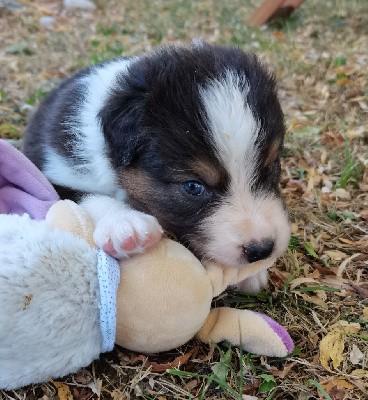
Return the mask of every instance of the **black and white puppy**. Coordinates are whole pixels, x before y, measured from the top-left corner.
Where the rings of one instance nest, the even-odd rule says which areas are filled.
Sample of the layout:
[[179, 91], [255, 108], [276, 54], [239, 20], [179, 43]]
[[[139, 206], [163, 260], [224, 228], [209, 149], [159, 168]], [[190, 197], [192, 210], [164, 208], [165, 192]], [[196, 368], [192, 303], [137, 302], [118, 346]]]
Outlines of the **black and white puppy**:
[[236, 48], [213, 46], [200, 41], [186, 47], [169, 46], [137, 57], [121, 58], [88, 68], [67, 80], [45, 98], [31, 120], [25, 134], [24, 152], [43, 172], [57, 188], [62, 197], [84, 196], [82, 201], [97, 223], [94, 238], [99, 246], [118, 259], [142, 251], [159, 240], [163, 229], [172, 233], [199, 257], [208, 258], [233, 267], [248, 266], [256, 275], [244, 283], [242, 289], [257, 290], [266, 284], [267, 276], [263, 270], [286, 250], [289, 236], [288, 218], [279, 190], [280, 166], [279, 153], [283, 143], [284, 128], [282, 111], [277, 97], [274, 78], [261, 64], [257, 58]]

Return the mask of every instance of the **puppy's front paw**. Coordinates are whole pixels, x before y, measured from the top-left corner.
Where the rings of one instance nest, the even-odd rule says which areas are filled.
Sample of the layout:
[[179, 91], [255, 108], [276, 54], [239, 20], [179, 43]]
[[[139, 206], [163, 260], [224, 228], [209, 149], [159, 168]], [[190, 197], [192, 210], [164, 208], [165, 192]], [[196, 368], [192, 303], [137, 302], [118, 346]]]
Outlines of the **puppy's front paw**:
[[125, 258], [137, 253], [141, 253], [146, 249], [152, 246], [159, 241], [162, 235], [163, 231], [156, 218], [141, 212], [133, 210], [121, 210], [121, 211], [109, 214], [105, 217], [100, 219], [96, 224], [94, 235], [95, 243], [107, 253], [112, 256], [119, 259]]
[[260, 291], [263, 289], [267, 289], [268, 283], [268, 272], [266, 269], [260, 271], [256, 274], [252, 276], [237, 284], [236, 287], [239, 291], [251, 293], [255, 293]]

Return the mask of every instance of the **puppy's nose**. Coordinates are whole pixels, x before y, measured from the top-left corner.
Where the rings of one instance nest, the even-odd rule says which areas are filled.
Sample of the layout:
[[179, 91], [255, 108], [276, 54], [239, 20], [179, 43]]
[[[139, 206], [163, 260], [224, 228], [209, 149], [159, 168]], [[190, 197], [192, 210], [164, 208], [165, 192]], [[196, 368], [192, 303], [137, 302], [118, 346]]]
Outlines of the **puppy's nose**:
[[252, 242], [246, 246], [244, 246], [244, 253], [249, 263], [252, 263], [260, 260], [265, 259], [270, 256], [274, 248], [275, 242], [271, 239], [266, 239], [260, 242]]

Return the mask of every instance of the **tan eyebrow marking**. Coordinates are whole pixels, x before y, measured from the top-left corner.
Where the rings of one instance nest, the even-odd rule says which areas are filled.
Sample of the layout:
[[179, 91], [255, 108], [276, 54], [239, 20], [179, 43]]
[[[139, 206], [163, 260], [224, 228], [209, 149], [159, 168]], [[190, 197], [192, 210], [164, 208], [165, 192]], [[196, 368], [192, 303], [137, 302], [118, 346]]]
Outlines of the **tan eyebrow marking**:
[[198, 176], [198, 177], [203, 179], [205, 184], [206, 183], [211, 186], [215, 186], [218, 185], [221, 179], [221, 175], [219, 170], [214, 166], [206, 161], [203, 161], [199, 160], [201, 161], [196, 161], [193, 165], [193, 170]]
[[281, 141], [280, 139], [275, 139], [268, 150], [265, 160], [262, 165], [266, 167], [272, 165], [277, 158], [279, 154], [280, 151]]

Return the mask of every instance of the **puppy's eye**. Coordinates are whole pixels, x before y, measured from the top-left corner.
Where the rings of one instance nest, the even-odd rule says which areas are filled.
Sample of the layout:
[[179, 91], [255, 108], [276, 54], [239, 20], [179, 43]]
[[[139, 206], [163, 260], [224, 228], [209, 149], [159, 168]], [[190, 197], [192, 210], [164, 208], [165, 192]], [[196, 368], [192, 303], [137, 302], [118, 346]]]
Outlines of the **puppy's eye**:
[[185, 192], [193, 196], [211, 196], [212, 192], [207, 190], [207, 188], [200, 182], [195, 180], [191, 180], [182, 183], [182, 187]]

